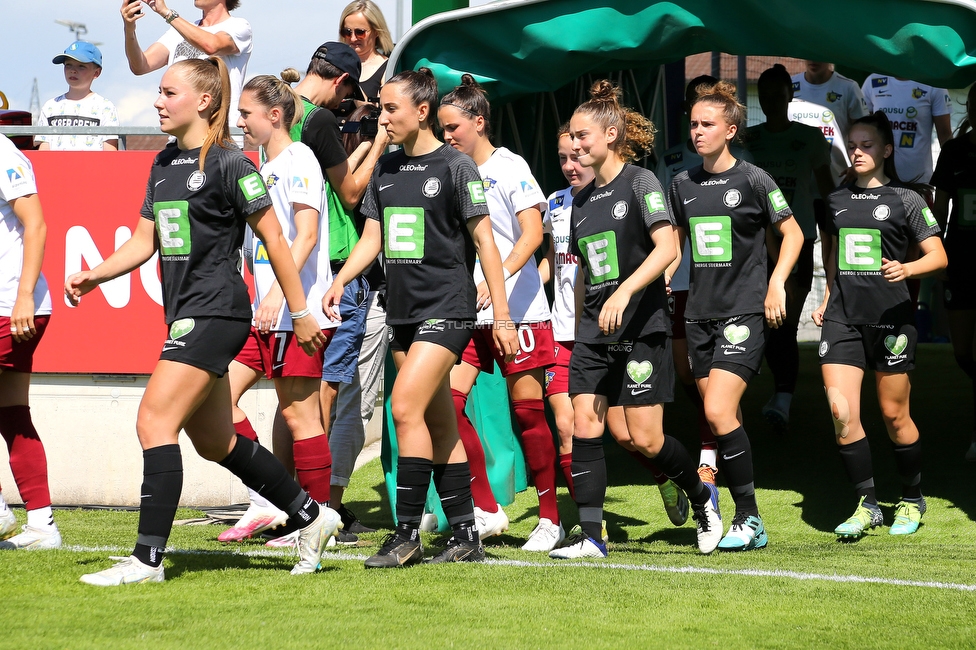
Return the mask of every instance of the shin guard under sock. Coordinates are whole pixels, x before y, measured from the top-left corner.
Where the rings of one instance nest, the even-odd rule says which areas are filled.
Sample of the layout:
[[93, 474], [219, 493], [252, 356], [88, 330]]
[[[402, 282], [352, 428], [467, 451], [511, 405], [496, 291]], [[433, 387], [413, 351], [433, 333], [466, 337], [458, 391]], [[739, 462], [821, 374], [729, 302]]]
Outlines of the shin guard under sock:
[[413, 529], [419, 529], [425, 505], [433, 468], [432, 461], [424, 458], [400, 456], [397, 462], [396, 516], [399, 526], [407, 526]]
[[328, 503], [330, 498], [332, 467], [332, 458], [329, 443], [328, 436], [323, 434], [312, 438], [294, 441], [293, 446], [294, 462], [298, 483], [314, 500], [320, 503]]
[[602, 522], [607, 483], [607, 473], [602, 438], [585, 439], [573, 436], [572, 473], [575, 489], [575, 499], [578, 506], [581, 527], [588, 537], [598, 541], [602, 540]]
[[137, 540], [133, 555], [143, 563], [155, 567], [160, 566], [178, 505], [183, 483], [183, 466], [179, 444], [171, 444], [143, 450], [144, 466], [144, 476], [141, 488], [141, 499]]
[[655, 462], [661, 469], [677, 486], [681, 488], [692, 502], [698, 504], [704, 503], [710, 498], [710, 494], [701, 481], [697, 472], [697, 468], [692, 458], [682, 444], [669, 435], [665, 435], [661, 450], [655, 458]]
[[521, 432], [522, 445], [539, 499], [539, 517], [548, 519], [556, 524], [560, 523], [556, 497], [555, 480], [556, 451], [552, 433], [545, 418], [544, 403], [542, 399], [530, 399], [528, 400], [514, 400], [512, 404]]
[[289, 515], [293, 525], [302, 528], [315, 519], [319, 513], [318, 503], [307, 494], [287, 472], [284, 467], [269, 450], [238, 434], [233, 450], [219, 464], [240, 478], [246, 486], [256, 491], [279, 509]]
[[906, 499], [919, 499], [923, 496], [920, 488], [921, 470], [921, 450], [920, 439], [908, 445], [893, 444], [897, 470], [903, 485], [902, 495]]
[[566, 454], [559, 454], [559, 463], [569, 491], [572, 498], [575, 498], [574, 482], [572, 476], [572, 453], [568, 453]]
[[477, 432], [464, 412], [468, 396], [452, 388], [452, 395], [455, 407], [459, 434], [467, 457], [472, 479], [471, 484], [471, 490], [474, 501], [474, 505], [487, 512], [497, 512], [498, 506], [489, 482], [484, 451], [482, 444]]
[[871, 505], [877, 505], [871, 452], [867, 437], [852, 443], [837, 446], [848, 477], [853, 486], [858, 497], [864, 497], [864, 502]]
[[47, 462], [44, 447], [32, 422], [29, 405], [17, 405], [0, 408], [0, 432], [8, 448], [10, 468], [21, 496], [28, 510], [49, 507], [51, 503], [49, 490]]
[[726, 435], [716, 436], [719, 455], [723, 463], [723, 471], [726, 477], [726, 481], [735, 504], [737, 514], [758, 515], [758, 508], [755, 496], [754, 485], [754, 477], [751, 448], [751, 444], [744, 428], [741, 426]]
[[465, 462], [461, 463], [439, 464], [433, 465], [433, 481], [448, 523], [452, 527], [455, 539], [459, 541], [475, 542], [479, 541], [479, 534], [476, 527], [470, 487], [471, 483], [469, 465]]

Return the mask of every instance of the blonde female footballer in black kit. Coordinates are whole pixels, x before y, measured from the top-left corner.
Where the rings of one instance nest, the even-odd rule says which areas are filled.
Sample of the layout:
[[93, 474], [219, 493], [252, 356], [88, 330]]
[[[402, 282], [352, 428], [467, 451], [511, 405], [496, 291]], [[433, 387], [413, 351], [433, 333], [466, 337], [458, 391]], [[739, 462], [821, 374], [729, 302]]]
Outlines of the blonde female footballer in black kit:
[[230, 88], [226, 67], [219, 58], [177, 62], [163, 74], [156, 106], [162, 130], [176, 138], [153, 162], [141, 217], [132, 238], [95, 269], [74, 274], [65, 281], [65, 295], [74, 304], [99, 284], [136, 269], [159, 250], [164, 309], [169, 334], [140, 404], [136, 428], [143, 449], [144, 467], [138, 536], [133, 554], [109, 569], [82, 576], [82, 582], [102, 587], [164, 580], [162, 559], [182, 489], [183, 473], [178, 436], [183, 428], [201, 456], [221, 464], [299, 524], [299, 559], [292, 574], [312, 573], [318, 568], [322, 547], [339, 523], [339, 515], [309, 498], [269, 451], [233, 431], [227, 368], [249, 334], [251, 314], [250, 299], [240, 271], [245, 222], [261, 237], [290, 309], [295, 335], [305, 352], [311, 354], [323, 341], [321, 330], [307, 308], [303, 288], [263, 181], [254, 166], [231, 142], [227, 125]]

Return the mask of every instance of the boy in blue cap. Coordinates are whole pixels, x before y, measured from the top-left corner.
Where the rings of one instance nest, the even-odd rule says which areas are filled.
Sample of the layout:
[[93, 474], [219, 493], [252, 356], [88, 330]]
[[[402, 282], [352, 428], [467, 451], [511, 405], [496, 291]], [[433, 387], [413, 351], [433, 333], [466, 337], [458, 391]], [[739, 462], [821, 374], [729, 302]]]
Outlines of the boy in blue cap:
[[[91, 90], [92, 83], [102, 72], [102, 55], [98, 48], [90, 42], [75, 41], [62, 54], [54, 57], [53, 64], [64, 64], [64, 75], [69, 87], [67, 92], [46, 102], [38, 118], [38, 126], [119, 126], [119, 120], [114, 104]], [[40, 150], [64, 150], [113, 151], [118, 149], [118, 137], [110, 135], [59, 135], [55, 136], [35, 136], [35, 142]]]

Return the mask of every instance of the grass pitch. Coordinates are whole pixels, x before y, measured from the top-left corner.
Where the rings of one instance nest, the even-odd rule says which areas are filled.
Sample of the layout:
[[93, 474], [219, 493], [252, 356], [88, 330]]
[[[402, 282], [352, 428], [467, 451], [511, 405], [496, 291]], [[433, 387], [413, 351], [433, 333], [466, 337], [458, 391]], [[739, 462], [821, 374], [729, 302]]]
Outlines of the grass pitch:
[[[922, 433], [925, 452], [924, 490], [930, 507], [917, 534], [904, 538], [889, 537], [886, 525], [856, 543], [837, 543], [831, 530], [857, 506], [836, 453], [813, 347], [801, 348], [801, 381], [792, 411], [793, 429], [786, 437], [774, 436], [758, 413], [772, 389], [768, 372], [755, 379], [742, 406], [754, 448], [758, 501], [771, 539], [767, 549], [740, 554], [698, 555], [692, 523], [676, 529], [668, 522], [652, 480], [636, 463], [608, 442], [610, 481], [606, 512], [611, 543], [609, 559], [563, 564], [518, 549], [536, 523], [536, 500], [530, 489], [506, 509], [512, 521], [510, 532], [486, 542], [490, 562], [483, 565], [422, 566], [392, 571], [365, 571], [361, 560], [375, 551], [386, 531], [364, 536], [361, 546], [326, 554], [318, 575], [290, 577], [294, 556], [253, 542], [230, 546], [217, 543], [218, 526], [177, 526], [171, 536], [164, 583], [103, 590], [78, 583], [79, 575], [109, 566], [108, 555], [128, 555], [135, 536], [137, 515], [131, 512], [66, 510], [55, 513], [67, 546], [60, 551], [0, 553], [0, 579], [5, 625], [0, 647], [11, 648], [336, 646], [371, 647], [744, 647], [973, 647], [976, 636], [976, 467], [962, 459], [973, 423], [968, 383], [954, 366], [949, 346], [923, 346], [914, 380], [913, 414]], [[869, 375], [862, 410], [874, 456], [879, 499], [889, 525], [900, 488]], [[392, 525], [378, 460], [358, 471], [347, 494], [347, 503], [368, 524], [388, 529]], [[694, 419], [681, 395], [666, 417], [667, 430], [694, 448]], [[576, 522], [576, 509], [563, 488], [559, 503], [567, 529]], [[425, 536], [427, 554], [442, 547], [444, 536]], [[722, 489], [723, 515], [731, 519], [732, 499]]]

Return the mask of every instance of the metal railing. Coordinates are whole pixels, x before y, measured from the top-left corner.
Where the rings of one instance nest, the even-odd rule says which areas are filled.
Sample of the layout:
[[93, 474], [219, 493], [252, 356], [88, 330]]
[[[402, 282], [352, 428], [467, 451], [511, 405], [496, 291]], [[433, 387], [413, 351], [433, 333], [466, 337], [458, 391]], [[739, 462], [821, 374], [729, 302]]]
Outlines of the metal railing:
[[[168, 136], [157, 127], [147, 126], [75, 126], [71, 127], [57, 126], [23, 125], [10, 125], [0, 124], [0, 134], [13, 137], [34, 136], [86, 135], [109, 136], [118, 136], [122, 142], [122, 147], [125, 148], [126, 138], [130, 136]], [[233, 126], [230, 130], [232, 136], [239, 141], [243, 136], [243, 130]]]

